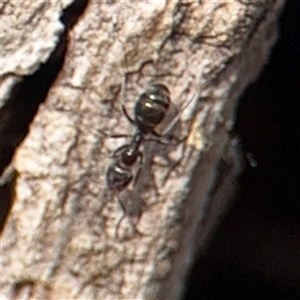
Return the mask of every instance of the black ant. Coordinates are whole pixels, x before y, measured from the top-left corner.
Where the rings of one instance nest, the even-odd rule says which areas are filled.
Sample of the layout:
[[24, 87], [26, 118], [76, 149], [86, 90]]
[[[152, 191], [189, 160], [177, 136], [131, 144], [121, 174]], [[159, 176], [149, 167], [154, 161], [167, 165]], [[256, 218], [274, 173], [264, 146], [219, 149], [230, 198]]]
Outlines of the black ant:
[[[170, 105], [170, 93], [166, 86], [162, 84], [156, 84], [151, 86], [148, 90], [141, 95], [135, 106], [135, 111], [134, 109], [135, 116], [134, 120], [129, 116], [123, 104], [122, 109], [129, 122], [137, 126], [137, 132], [134, 134], [130, 143], [122, 146], [115, 150], [112, 156], [116, 161], [109, 166], [106, 177], [109, 188], [114, 191], [120, 192], [133, 180], [132, 167], [136, 162], [139, 157], [141, 165], [144, 157], [139, 149], [141, 144], [144, 140], [144, 137], [150, 133], [156, 136], [161, 137], [154, 129], [163, 119]], [[128, 135], [115, 135], [111, 137], [125, 137]], [[158, 139], [157, 141], [162, 143], [164, 142]], [[137, 180], [139, 171], [135, 179]]]
[[[174, 142], [174, 140], [163, 140], [166, 134], [160, 134], [155, 131], [155, 129], [163, 120], [170, 105], [170, 93], [167, 87], [162, 84], [154, 84], [148, 88], [145, 92], [141, 94], [134, 108], [134, 119], [131, 118], [127, 112], [123, 103], [122, 106], [122, 110], [129, 122], [136, 126], [136, 131], [134, 135], [127, 135], [123, 134], [117, 135], [112, 135], [109, 137], [132, 137], [130, 143], [123, 145], [115, 150], [112, 156], [115, 160], [108, 168], [106, 176], [107, 184], [110, 190], [114, 192], [120, 192], [126, 188], [135, 176], [134, 185], [138, 178], [140, 171], [140, 167], [143, 162], [143, 155], [139, 148], [144, 141], [155, 141], [162, 144], [171, 145], [169, 144], [177, 145], [185, 140], [186, 138]], [[173, 120], [164, 133], [168, 131], [178, 120], [178, 116], [173, 119]], [[137, 172], [133, 174], [133, 167], [139, 158], [139, 166]], [[126, 214], [126, 209], [121, 201], [118, 197], [118, 201], [124, 213]], [[156, 136], [157, 138], [147, 138], [145, 137], [150, 134]]]

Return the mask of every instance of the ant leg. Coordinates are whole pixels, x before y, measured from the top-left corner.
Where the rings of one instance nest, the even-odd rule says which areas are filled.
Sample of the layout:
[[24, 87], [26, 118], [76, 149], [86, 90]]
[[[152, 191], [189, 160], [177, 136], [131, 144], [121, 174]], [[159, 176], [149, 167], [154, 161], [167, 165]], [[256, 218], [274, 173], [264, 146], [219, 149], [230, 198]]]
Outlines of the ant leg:
[[[126, 80], [126, 76], [124, 73], [121, 85], [121, 99], [122, 105], [121, 103], [122, 110], [124, 114], [127, 119], [131, 124], [135, 124], [134, 120], [133, 119], [129, 114], [126, 109], [124, 100], [125, 98], [125, 92]], [[124, 134], [118, 134], [110, 135], [105, 132], [101, 130], [99, 130], [104, 136], [112, 138], [123, 138], [132, 137], [132, 135]]]
[[128, 134], [112, 134], [114, 135], [109, 134], [104, 131], [100, 129], [97, 130], [106, 137], [109, 138], [126, 138], [134, 136], [131, 134], [132, 135]]
[[118, 241], [120, 240], [118, 236], [118, 231], [120, 227], [121, 222], [125, 219], [126, 215], [128, 217], [128, 221], [133, 232], [134, 232], [141, 236], [142, 236], [146, 235], [144, 234], [137, 230], [137, 229], [134, 223], [133, 223], [129, 214], [128, 215], [125, 207], [121, 200], [118, 197], [118, 202], [122, 210], [123, 214], [118, 221], [116, 225], [115, 232], [115, 240]]
[[140, 158], [138, 170], [137, 169], [136, 175], [134, 180], [133, 185], [136, 185], [136, 183], [140, 174], [141, 168], [142, 163], [143, 165], [143, 156], [141, 152], [139, 152], [138, 155], [139, 159]]
[[153, 141], [163, 145], [169, 145], [176, 146], [185, 141], [188, 137], [188, 135], [180, 139], [174, 136], [167, 136], [166, 134], [164, 135], [160, 135], [155, 132], [150, 132], [157, 137], [158, 137], [158, 139], [150, 138], [144, 139], [147, 141]]
[[115, 150], [111, 156], [110, 157], [110, 158], [114, 158], [119, 156], [119, 155], [122, 151], [124, 149], [127, 147], [128, 147], [128, 145], [125, 145], [121, 146]]
[[[157, 137], [162, 138], [166, 137], [168, 132], [170, 132], [178, 121], [179, 121], [180, 117], [180, 115], [178, 112], [177, 115], [175, 117], [172, 121], [163, 132], [162, 134], [159, 134], [153, 130], [153, 131], [150, 132]], [[177, 145], [185, 141], [188, 137], [188, 135], [183, 138], [179, 139], [173, 136], [170, 137], [163, 141], [161, 139], [162, 143], [162, 144]], [[190, 104], [193, 101], [199, 96], [195, 93], [182, 107], [180, 107], [179, 111], [184, 111]], [[175, 142], [172, 142], [172, 140], [174, 141], [175, 139]]]
[[153, 138], [146, 138], [143, 140], [148, 141], [156, 142], [163, 145], [170, 145], [171, 140], [169, 139], [165, 139], [165, 140], [161, 138], [166, 138], [163, 136], [159, 136], [158, 134], [157, 138], [158, 137], [157, 139]]
[[[173, 120], [169, 125], [164, 131], [162, 134], [162, 135], [166, 135], [166, 133], [170, 131], [178, 121], [180, 119], [180, 115], [178, 112], [176, 116]], [[196, 93], [186, 102], [188, 103], [183, 104], [178, 111], [182, 111], [181, 112], [185, 110], [190, 104], [193, 101], [198, 97], [198, 94]]]
[[134, 120], [133, 119], [129, 114], [126, 109], [125, 104], [126, 87], [126, 74], [123, 72], [122, 80], [121, 85], [121, 94], [122, 110], [127, 119], [131, 124], [135, 124]]
[[[139, 176], [141, 172], [141, 166], [143, 163], [143, 154], [140, 152], [138, 155], [140, 159], [139, 164], [138, 170], [137, 171], [135, 175], [135, 180], [134, 178], [133, 186], [135, 186], [139, 178]], [[157, 186], [155, 182], [153, 181], [152, 180], [155, 190], [155, 194], [157, 199], [158, 198], [160, 194], [159, 194]], [[151, 171], [151, 175], [154, 180], [154, 176]], [[160, 142], [160, 140], [156, 140], [159, 142]]]
[[118, 221], [116, 225], [115, 232], [115, 240], [119, 241], [118, 240], [118, 230], [123, 219], [125, 219], [126, 215], [126, 210], [124, 205], [119, 198], [118, 196], [117, 199], [123, 213], [119, 220]]
[[134, 136], [131, 134], [132, 135], [128, 134], [115, 134], [113, 135], [109, 135], [106, 137], [113, 138], [128, 138]]
[[131, 116], [129, 114], [126, 109], [124, 104], [122, 104], [122, 110], [127, 119], [131, 124], [135, 124], [135, 122]]

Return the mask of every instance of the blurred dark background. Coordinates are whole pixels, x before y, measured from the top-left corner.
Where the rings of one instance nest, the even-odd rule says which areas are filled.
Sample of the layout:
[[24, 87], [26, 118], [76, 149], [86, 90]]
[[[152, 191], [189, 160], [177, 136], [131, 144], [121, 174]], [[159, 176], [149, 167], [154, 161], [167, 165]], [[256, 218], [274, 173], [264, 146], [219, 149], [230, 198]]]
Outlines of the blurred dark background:
[[291, 0], [286, 3], [280, 19], [279, 30], [280, 35], [267, 65], [256, 82], [246, 90], [239, 104], [237, 111], [235, 131], [241, 138], [246, 155], [251, 155], [258, 162], [255, 168], [246, 163], [245, 170], [241, 178], [234, 206], [224, 218], [205, 253], [199, 253], [187, 282], [184, 300], [203, 299], [208, 300], [227, 299], [256, 300], [265, 299], [280, 300], [300, 299], [300, 0]]

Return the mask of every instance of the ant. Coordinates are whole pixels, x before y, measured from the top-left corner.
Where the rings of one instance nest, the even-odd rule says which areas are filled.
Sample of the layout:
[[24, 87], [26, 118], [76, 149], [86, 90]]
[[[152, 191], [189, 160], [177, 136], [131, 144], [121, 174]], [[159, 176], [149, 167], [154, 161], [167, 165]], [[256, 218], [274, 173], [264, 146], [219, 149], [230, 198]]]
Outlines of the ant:
[[[135, 106], [134, 112], [135, 116], [134, 120], [130, 117], [126, 110], [124, 105], [122, 105], [122, 109], [129, 122], [137, 126], [137, 132], [133, 135], [130, 143], [122, 146], [115, 150], [112, 156], [116, 161], [109, 166], [106, 177], [108, 186], [111, 190], [120, 192], [133, 180], [132, 167], [140, 157], [140, 165], [143, 161], [143, 156], [140, 150], [139, 151], [140, 146], [144, 140], [144, 137], [150, 133], [158, 137], [161, 137], [154, 129], [163, 119], [170, 105], [170, 93], [166, 86], [162, 84], [154, 84], [145, 92], [140, 96]], [[125, 137], [128, 135], [115, 135], [111, 137]], [[135, 181], [137, 180], [139, 172], [138, 171]], [[158, 139], [157, 141], [162, 143], [164, 142]]]
[[[162, 144], [171, 145], [169, 144], [177, 145], [185, 140], [186, 137], [180, 140], [163, 140], [165, 133], [169, 131], [179, 119], [178, 115], [173, 120], [162, 135], [158, 133], [154, 130], [163, 120], [170, 105], [170, 93], [167, 87], [162, 84], [153, 84], [143, 93], [139, 97], [134, 108], [134, 119], [131, 118], [127, 112], [123, 103], [122, 106], [122, 110], [128, 121], [136, 127], [136, 132], [132, 135], [118, 134], [120, 135], [111, 135], [110, 137], [118, 138], [123, 137], [131, 137], [130, 143], [121, 146], [114, 151], [111, 157], [114, 158], [114, 162], [107, 168], [106, 179], [108, 187], [110, 190], [117, 193], [123, 191], [135, 177], [134, 184], [136, 183], [140, 173], [140, 167], [143, 162], [143, 155], [139, 148], [144, 141], [155, 141]], [[133, 174], [133, 167], [136, 163], [139, 158], [139, 166], [136, 174]], [[122, 202], [118, 197], [118, 201], [124, 213], [126, 214], [126, 208]], [[157, 137], [156, 139], [145, 137], [151, 134]]]

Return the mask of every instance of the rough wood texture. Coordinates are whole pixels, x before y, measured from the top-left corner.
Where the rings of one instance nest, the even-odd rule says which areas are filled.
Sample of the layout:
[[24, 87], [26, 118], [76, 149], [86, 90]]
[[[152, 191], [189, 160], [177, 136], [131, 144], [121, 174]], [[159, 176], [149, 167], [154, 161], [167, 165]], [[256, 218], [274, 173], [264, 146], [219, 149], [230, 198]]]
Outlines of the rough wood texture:
[[[3, 234], [1, 260], [2, 267], [1, 293], [10, 299], [177, 299], [183, 288], [185, 276], [196, 246], [204, 247], [207, 236], [226, 207], [233, 184], [240, 167], [229, 133], [233, 122], [234, 108], [242, 91], [257, 75], [265, 62], [276, 37], [276, 18], [283, 1], [205, 1], [183, 3], [174, 1], [107, 3], [91, 0], [83, 16], [70, 33], [68, 50], [64, 66], [45, 103], [41, 105], [28, 135], [15, 154], [13, 165], [17, 172], [14, 205]], [[120, 145], [129, 140], [108, 138], [104, 134], [134, 133], [134, 127], [128, 123], [121, 110], [121, 93], [124, 76], [126, 75], [125, 104], [130, 114], [139, 94], [152, 82], [162, 82], [170, 88], [173, 102], [181, 113], [177, 134], [188, 137], [187, 141], [177, 146], [161, 145], [155, 142], [145, 142], [143, 150], [145, 160], [140, 177], [135, 186], [131, 185], [122, 194], [114, 195], [107, 189], [105, 175], [107, 167], [113, 160], [108, 156]], [[29, 7], [27, 13], [44, 18], [45, 11], [37, 12]], [[123, 202], [127, 212], [125, 218], [116, 197]], [[222, 160], [229, 169], [225, 172], [219, 172]], [[25, 37], [34, 39], [32, 31], [26, 31]], [[194, 99], [186, 109], [182, 109], [190, 98]], [[6, 18], [16, 18], [13, 12]], [[57, 18], [57, 28], [61, 27]]]

